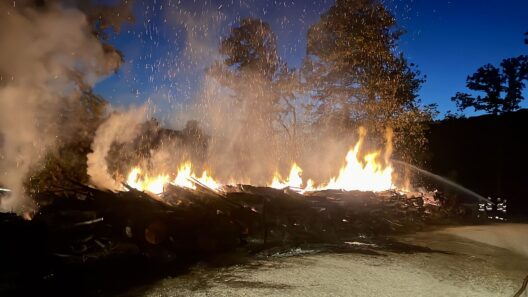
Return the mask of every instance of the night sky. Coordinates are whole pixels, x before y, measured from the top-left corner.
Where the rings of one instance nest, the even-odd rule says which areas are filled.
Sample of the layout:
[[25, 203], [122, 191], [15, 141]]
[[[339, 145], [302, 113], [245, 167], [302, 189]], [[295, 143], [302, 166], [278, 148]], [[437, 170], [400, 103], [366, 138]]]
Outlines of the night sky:
[[[221, 36], [227, 35], [230, 28], [242, 18], [248, 16], [259, 17], [268, 22], [278, 37], [279, 54], [292, 67], [298, 67], [305, 53], [306, 33], [309, 27], [319, 19], [319, 15], [334, 3], [330, 0], [282, 1], [235, 0], [228, 1], [156, 0], [145, 1], [137, 0], [135, 8], [136, 23], [124, 27], [119, 35], [110, 41], [125, 54], [125, 63], [117, 74], [110, 76], [96, 85], [95, 91], [115, 105], [141, 104], [149, 99], [158, 109], [157, 116], [164, 119], [193, 99], [197, 94], [204, 71], [210, 63], [218, 57], [216, 50]], [[420, 92], [423, 104], [438, 103], [441, 118], [446, 111], [456, 109], [450, 98], [458, 91], [465, 91], [465, 78], [486, 63], [499, 64], [502, 59], [528, 53], [528, 46], [523, 43], [524, 32], [528, 31], [528, 0], [485, 1], [471, 0], [432, 1], [388, 0], [387, 5], [398, 19], [399, 25], [407, 31], [400, 43], [400, 49], [411, 62], [415, 63], [427, 79]], [[476, 114], [468, 109], [465, 114], [471, 115]], [[528, 107], [528, 103], [524, 101], [521, 106]]]

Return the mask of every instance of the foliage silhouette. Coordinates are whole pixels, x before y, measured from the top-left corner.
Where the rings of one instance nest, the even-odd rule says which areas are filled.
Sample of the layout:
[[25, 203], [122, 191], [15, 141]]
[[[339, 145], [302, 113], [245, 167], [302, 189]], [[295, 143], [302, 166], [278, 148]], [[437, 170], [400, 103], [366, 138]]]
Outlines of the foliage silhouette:
[[[473, 93], [458, 92], [450, 99], [455, 102], [459, 111], [472, 107], [477, 111], [482, 110], [495, 115], [514, 111], [520, 108], [520, 103], [524, 99], [523, 92], [525, 85], [525, 81], [528, 80], [528, 56], [524, 55], [511, 58], [503, 59], [499, 68], [489, 64], [482, 66], [473, 74], [467, 77], [466, 86]], [[525, 43], [528, 43], [528, 39], [525, 39]]]

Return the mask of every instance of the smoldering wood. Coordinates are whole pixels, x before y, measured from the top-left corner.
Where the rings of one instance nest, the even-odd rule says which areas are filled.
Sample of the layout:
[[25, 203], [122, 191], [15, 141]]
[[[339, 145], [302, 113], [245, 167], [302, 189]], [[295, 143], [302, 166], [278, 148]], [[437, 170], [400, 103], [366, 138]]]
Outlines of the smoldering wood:
[[301, 194], [288, 189], [280, 190], [270, 188], [241, 185], [227, 187], [225, 192], [217, 193], [199, 184], [196, 191], [169, 185], [160, 197], [131, 189], [115, 193], [96, 189], [79, 184], [74, 187], [53, 192], [38, 193], [36, 199], [42, 207], [32, 220], [23, 224], [38, 225], [46, 229], [46, 249], [50, 255], [74, 261], [83, 262], [124, 253], [143, 254], [161, 261], [171, 261], [166, 256], [177, 258], [188, 253], [195, 255], [204, 255], [243, 247], [249, 251], [265, 246], [325, 242], [339, 242], [347, 238], [384, 236], [420, 230], [432, 225], [458, 223], [463, 217], [459, 213], [467, 213], [466, 218], [472, 218], [471, 213], [475, 209], [459, 206], [442, 206], [426, 205], [421, 197], [409, 198], [396, 192], [375, 193], [354, 191], [350, 192], [330, 190]]
[[[19, 271], [21, 267], [31, 267], [30, 272], [42, 279], [42, 275], [55, 275], [61, 271], [68, 277], [73, 268], [83, 275], [107, 275], [113, 273], [129, 273], [146, 265], [157, 267], [183, 267], [198, 260], [231, 253], [268, 255], [305, 244], [328, 244], [336, 246], [342, 251], [355, 248], [343, 243], [357, 241], [366, 242], [398, 234], [426, 229], [438, 225], [467, 223], [475, 220], [479, 205], [464, 205], [451, 202], [437, 193], [435, 198], [438, 205], [426, 204], [421, 196], [412, 198], [390, 191], [382, 193], [328, 190], [301, 194], [289, 189], [279, 190], [271, 188], [246, 185], [226, 186], [224, 192], [218, 193], [198, 183], [195, 190], [168, 185], [160, 197], [129, 188], [125, 191], [113, 192], [100, 190], [71, 181], [70, 186], [36, 194], [34, 198], [41, 208], [29, 222], [13, 214], [0, 214], [0, 230], [8, 241], [0, 246], [0, 255], [6, 271]], [[369, 254], [368, 248], [361, 251]]]

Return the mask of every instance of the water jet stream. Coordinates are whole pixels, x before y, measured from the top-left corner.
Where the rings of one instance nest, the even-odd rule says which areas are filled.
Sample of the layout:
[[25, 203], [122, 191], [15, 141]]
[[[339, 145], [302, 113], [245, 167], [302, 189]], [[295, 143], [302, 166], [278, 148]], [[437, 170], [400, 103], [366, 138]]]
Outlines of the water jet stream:
[[434, 179], [442, 183], [453, 187], [458, 190], [475, 198], [482, 202], [486, 203], [490, 203], [494, 204], [493, 202], [479, 194], [452, 181], [446, 178], [430, 172], [426, 170], [420, 168], [416, 166], [403, 161], [397, 160], [392, 160], [394, 163], [402, 165], [410, 168], [418, 172]]

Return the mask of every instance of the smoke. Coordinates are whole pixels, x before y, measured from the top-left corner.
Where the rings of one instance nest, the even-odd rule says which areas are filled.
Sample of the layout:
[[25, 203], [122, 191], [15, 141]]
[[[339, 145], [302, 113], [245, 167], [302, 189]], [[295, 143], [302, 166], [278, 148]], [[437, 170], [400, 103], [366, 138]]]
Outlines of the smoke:
[[[58, 139], [76, 136], [75, 119], [64, 115], [64, 107], [76, 105], [82, 92], [88, 90], [102, 77], [117, 69], [121, 63], [121, 56], [108, 45], [102, 43], [97, 37], [104, 37], [108, 28], [118, 32], [120, 23], [130, 19], [131, 1], [117, 7], [93, 7], [84, 1], [42, 1], [0, 2], [0, 10], [3, 14], [0, 20], [0, 86], [0, 185], [12, 190], [11, 194], [0, 201], [0, 209], [21, 212], [31, 205], [23, 186], [32, 170], [40, 166], [44, 157], [55, 148]], [[303, 108], [299, 103], [284, 101], [285, 96], [279, 96], [259, 71], [245, 71], [243, 77], [237, 77], [229, 89], [219, 80], [226, 79], [207, 75], [196, 86], [196, 95], [192, 104], [173, 117], [175, 125], [182, 126], [188, 119], [198, 119], [207, 132], [211, 136], [205, 162], [214, 175], [226, 180], [231, 178], [266, 184], [276, 170], [284, 174], [296, 160], [309, 176], [319, 180], [335, 175], [355, 137], [351, 135], [337, 140], [309, 126], [309, 120], [303, 118]], [[186, 44], [180, 57], [182, 69], [202, 72], [223, 58], [218, 51], [219, 42], [232, 24], [227, 24], [228, 16], [219, 10], [204, 10], [199, 14], [181, 8], [166, 15], [173, 23], [182, 26], [186, 33]], [[113, 181], [114, 168], [109, 168], [108, 159], [112, 145], [130, 142], [138, 135], [138, 125], [146, 119], [146, 108], [134, 108], [126, 112], [113, 114], [98, 128], [92, 146], [93, 153], [87, 156], [88, 174], [93, 185], [113, 191], [121, 187]], [[192, 153], [178, 150], [177, 145], [165, 145], [152, 152], [149, 162], [159, 168], [168, 163], [173, 164]], [[280, 89], [292, 89], [296, 81], [284, 81]]]
[[293, 163], [297, 163], [303, 170], [303, 180], [313, 179], [317, 182], [325, 182], [338, 175], [340, 169], [344, 164], [347, 153], [356, 143], [362, 134], [365, 138], [360, 151], [360, 155], [377, 151], [384, 147], [379, 156], [380, 164], [389, 164], [392, 152], [392, 130], [388, 129], [384, 139], [373, 140], [367, 129], [361, 129], [338, 137], [331, 131], [314, 126], [304, 114], [304, 108], [297, 104], [282, 117], [287, 104], [281, 101], [276, 104], [277, 96], [269, 87], [269, 83], [260, 79], [257, 72], [241, 77], [229, 89], [216, 77], [209, 75], [204, 79], [201, 92], [197, 97], [192, 108], [193, 114], [211, 136], [206, 163], [214, 177], [224, 181], [249, 182], [253, 184], [266, 185], [270, 183], [273, 176], [277, 173], [283, 176], [287, 176]]
[[279, 146], [280, 131], [273, 128], [269, 103], [272, 99], [272, 95], [265, 92], [265, 84], [256, 75], [251, 78], [242, 79], [235, 88], [240, 92], [237, 96], [242, 97], [242, 101], [236, 99], [216, 78], [209, 76], [205, 78], [202, 92], [197, 107], [200, 111], [200, 121], [211, 135], [208, 158], [208, 164], [216, 175], [225, 178], [233, 178], [237, 180], [248, 178], [254, 183], [265, 184], [277, 169], [278, 164], [285, 154], [280, 154], [278, 150], [283, 149], [283, 153], [287, 152], [288, 148]]
[[[270, 183], [273, 176], [276, 172], [286, 177], [294, 161], [303, 169], [303, 176], [305, 180], [310, 178], [319, 181], [326, 181], [339, 173], [339, 168], [344, 165], [345, 156], [358, 139], [358, 133], [353, 133], [337, 139], [333, 134], [315, 128], [303, 114], [303, 106], [294, 106], [296, 116], [294, 121], [291, 113], [284, 119], [278, 117], [286, 106], [281, 102], [275, 105], [276, 95], [269, 87], [269, 83], [260, 79], [258, 73], [250, 73], [242, 77], [228, 88], [220, 80], [217, 76], [207, 75], [201, 84], [201, 89], [191, 106], [188, 106], [183, 115], [178, 114], [173, 118], [178, 119], [193, 117], [198, 120], [210, 138], [206, 163], [214, 177], [224, 181], [249, 182], [253, 184], [265, 185]], [[369, 150], [374, 148], [379, 149], [378, 145], [369, 146], [368, 142], [363, 149]], [[386, 151], [385, 158], [389, 158], [391, 151], [390, 145]]]
[[146, 120], [147, 110], [146, 106], [138, 108], [132, 108], [124, 112], [114, 113], [98, 127], [91, 148], [93, 152], [87, 155], [87, 172], [93, 185], [103, 189], [114, 190], [119, 190], [122, 186], [115, 181], [108, 169], [108, 163], [107, 158], [112, 145], [115, 144], [120, 144], [132, 141], [138, 135], [139, 129], [139, 124]]
[[[230, 77], [227, 71], [214, 72], [215, 61], [221, 63], [226, 58], [219, 53], [219, 47], [223, 38], [227, 37], [232, 26], [239, 25], [228, 21], [232, 17], [214, 8], [194, 12], [178, 7], [167, 12], [166, 17], [172, 23], [183, 27], [186, 37], [184, 49], [175, 68], [203, 71], [209, 69], [206, 74], [195, 86], [196, 91], [193, 100], [174, 113], [170, 120], [173, 127], [182, 128], [188, 120], [197, 120], [210, 137], [207, 157], [205, 164], [215, 177], [223, 181], [250, 181], [257, 184], [268, 184], [276, 171], [286, 176], [293, 162], [297, 162], [304, 170], [305, 177], [323, 181], [338, 174], [338, 170], [343, 164], [347, 152], [358, 138], [355, 132], [336, 138], [334, 133], [314, 128], [313, 121], [305, 115], [306, 109], [300, 100], [287, 100], [293, 98], [277, 94], [283, 90], [294, 90], [298, 82], [295, 75], [281, 82], [281, 87], [273, 88], [274, 83], [264, 77], [259, 69], [252, 70], [246, 69]], [[159, 155], [172, 155], [169, 151]], [[187, 70], [182, 75], [189, 74]]]
[[107, 50], [103, 46], [92, 33], [92, 29], [84, 13], [74, 8], [66, 8], [55, 2], [35, 8], [31, 1], [1, 1], [0, 9], [0, 78], [0, 185], [11, 189], [11, 194], [0, 201], [0, 210], [22, 212], [32, 207], [24, 188], [24, 182], [31, 170], [38, 166], [44, 157], [54, 146], [58, 138], [69, 129], [63, 129], [62, 125], [68, 126], [68, 122], [64, 122], [62, 107], [76, 103], [83, 89], [93, 86], [101, 76], [108, 74], [119, 66], [121, 58], [116, 52]]
[[[188, 84], [193, 94], [190, 101], [178, 97], [180, 109], [175, 111], [168, 120], [176, 130], [183, 128], [189, 120], [196, 120], [209, 136], [206, 156], [199, 161], [192, 157], [195, 148], [165, 140], [163, 145], [152, 149], [140, 159], [133, 157], [122, 158], [120, 166], [109, 165], [108, 161], [114, 162], [116, 158], [108, 156], [112, 143], [120, 143], [117, 139], [119, 129], [130, 128], [132, 124], [107, 123], [114, 132], [99, 131], [93, 146], [94, 153], [89, 157], [89, 173], [92, 184], [101, 188], [116, 189], [120, 186], [111, 182], [111, 176], [118, 178], [137, 164], [150, 175], [174, 173], [182, 161], [191, 160], [198, 175], [203, 168], [221, 181], [249, 182], [262, 185], [268, 184], [276, 172], [286, 176], [292, 164], [296, 162], [303, 168], [305, 180], [311, 178], [317, 181], [325, 181], [337, 175], [348, 151], [358, 138], [355, 132], [336, 138], [336, 134], [314, 128], [313, 121], [305, 115], [306, 110], [298, 95], [278, 94], [286, 90], [297, 90], [298, 79], [294, 73], [289, 73], [278, 57], [272, 56], [279, 46], [273, 47], [270, 55], [272, 67], [263, 72], [261, 67], [247, 67], [239, 72], [221, 71], [215, 74], [215, 66], [230, 68], [223, 63], [225, 58], [218, 49], [222, 40], [228, 36], [232, 27], [242, 23], [240, 16], [235, 17], [213, 5], [204, 4], [201, 10], [196, 11], [184, 4], [166, 7], [161, 16], [174, 28], [179, 28], [174, 33], [184, 32], [184, 45], [173, 55], [157, 61], [161, 68], [168, 67], [167, 74], [179, 89]], [[162, 37], [157, 27], [147, 27], [154, 40]], [[274, 76], [285, 70], [286, 78], [278, 82]], [[135, 125], [141, 122], [127, 117], [122, 119]], [[123, 155], [131, 155], [132, 146], [128, 146]], [[192, 137], [185, 136], [185, 142], [192, 142]], [[264, 42], [270, 42], [269, 36], [263, 36]], [[134, 136], [130, 135], [124, 142], [130, 142]], [[265, 58], [255, 63], [260, 66]], [[255, 33], [262, 34], [262, 27]], [[199, 77], [189, 84], [188, 80]]]

